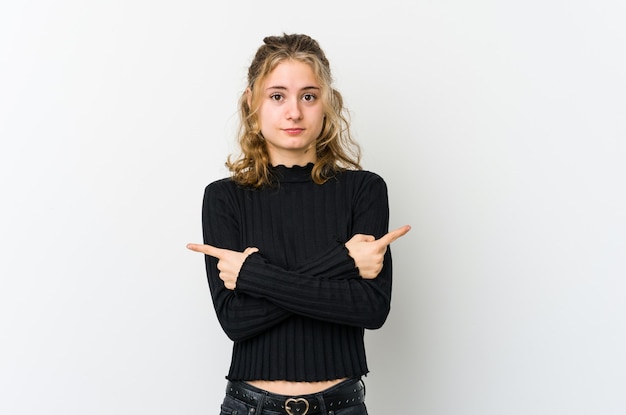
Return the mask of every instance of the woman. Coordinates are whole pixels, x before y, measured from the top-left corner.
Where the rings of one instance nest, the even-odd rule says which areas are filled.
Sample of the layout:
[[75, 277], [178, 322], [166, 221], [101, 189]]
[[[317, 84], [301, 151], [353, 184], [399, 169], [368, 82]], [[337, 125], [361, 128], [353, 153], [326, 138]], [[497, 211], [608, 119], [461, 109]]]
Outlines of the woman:
[[386, 186], [382, 177], [360, 169], [358, 145], [352, 139], [341, 96], [333, 87], [329, 63], [316, 41], [304, 34], [266, 37], [248, 70], [248, 86], [240, 100], [240, 157], [226, 163], [233, 176], [211, 183], [205, 190], [203, 205], [203, 224], [204, 244], [189, 244], [187, 248], [205, 254], [207, 275], [213, 301], [220, 324], [234, 344], [222, 414], [366, 414], [362, 377], [368, 372], [363, 339], [364, 329], [376, 329], [384, 324], [390, 308], [391, 284], [391, 257], [387, 245], [410, 230], [408, 225], [388, 233], [388, 207]]

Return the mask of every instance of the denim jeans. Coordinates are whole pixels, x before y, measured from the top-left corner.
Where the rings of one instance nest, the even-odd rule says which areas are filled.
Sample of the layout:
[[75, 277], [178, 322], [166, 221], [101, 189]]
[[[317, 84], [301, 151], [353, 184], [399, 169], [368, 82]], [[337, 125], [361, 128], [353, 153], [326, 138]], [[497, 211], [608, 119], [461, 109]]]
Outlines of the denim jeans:
[[[291, 413], [295, 415], [311, 414], [313, 412], [320, 415], [367, 415], [367, 410], [364, 402], [338, 409], [326, 407], [323, 398], [325, 396], [330, 396], [335, 392], [339, 391], [361, 380], [357, 379], [349, 379], [318, 394], [307, 395], [303, 397], [293, 397], [297, 399], [306, 398], [313, 406], [313, 401], [317, 407], [314, 411], [312, 406], [308, 413], [304, 407], [294, 408]], [[263, 399], [260, 399], [257, 405], [236, 398], [227, 394], [221, 406], [221, 410], [220, 415], [284, 415], [290, 413], [285, 410], [280, 408], [268, 408], [263, 405]], [[269, 393], [248, 385], [245, 388], [261, 397], [266, 396], [275, 398], [284, 402], [291, 397]], [[247, 385], [240, 382], [239, 385]]]

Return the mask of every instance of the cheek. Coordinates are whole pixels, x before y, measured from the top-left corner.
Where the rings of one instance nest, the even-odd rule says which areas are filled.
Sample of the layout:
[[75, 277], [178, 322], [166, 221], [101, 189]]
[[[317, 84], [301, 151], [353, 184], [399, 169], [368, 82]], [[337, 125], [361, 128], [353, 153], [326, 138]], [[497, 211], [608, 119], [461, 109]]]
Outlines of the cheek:
[[317, 123], [316, 121], [318, 132], [319, 134], [323, 130], [324, 122], [324, 116], [323, 112], [321, 113], [317, 113], [316, 115]]
[[268, 124], [269, 126], [269, 118], [267, 112], [268, 111], [265, 111], [261, 108], [257, 114], [257, 122], [260, 129], [263, 130]]
[[276, 110], [272, 111], [272, 109], [265, 107], [266, 108], [262, 107], [259, 110], [258, 115], [258, 119], [259, 123], [261, 126], [266, 125], [271, 125], [277, 118], [278, 114]]

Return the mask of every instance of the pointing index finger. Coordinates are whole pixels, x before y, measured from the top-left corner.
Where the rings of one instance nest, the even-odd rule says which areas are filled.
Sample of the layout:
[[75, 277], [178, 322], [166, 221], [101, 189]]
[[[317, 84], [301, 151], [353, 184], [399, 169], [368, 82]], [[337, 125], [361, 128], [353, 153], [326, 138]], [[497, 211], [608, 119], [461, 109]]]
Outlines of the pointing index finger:
[[226, 250], [219, 248], [206, 244], [195, 244], [191, 243], [187, 244], [187, 248], [193, 251], [203, 253], [210, 256], [220, 259], [223, 255]]
[[408, 225], [406, 225], [389, 232], [385, 235], [378, 240], [388, 245], [389, 245], [396, 240], [401, 237], [405, 235], [412, 228]]

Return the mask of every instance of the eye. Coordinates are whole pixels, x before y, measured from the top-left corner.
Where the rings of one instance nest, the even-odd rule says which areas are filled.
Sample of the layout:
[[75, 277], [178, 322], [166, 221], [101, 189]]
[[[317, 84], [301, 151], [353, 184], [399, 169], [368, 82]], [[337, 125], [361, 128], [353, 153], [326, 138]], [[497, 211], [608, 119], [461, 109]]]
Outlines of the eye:
[[280, 101], [284, 98], [283, 97], [282, 95], [278, 93], [275, 93], [270, 95], [270, 99], [276, 101]]
[[316, 100], [316, 95], [309, 93], [305, 94], [304, 94], [302, 98], [305, 102], [312, 102]]

